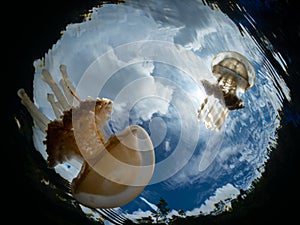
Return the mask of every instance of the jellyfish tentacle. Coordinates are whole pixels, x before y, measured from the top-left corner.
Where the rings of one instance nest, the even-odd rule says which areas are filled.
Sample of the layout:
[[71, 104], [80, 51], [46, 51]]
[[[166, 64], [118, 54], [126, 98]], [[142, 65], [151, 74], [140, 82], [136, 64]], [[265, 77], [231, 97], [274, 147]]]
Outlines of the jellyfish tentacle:
[[59, 83], [66, 98], [69, 104], [72, 105], [73, 103], [74, 97], [71, 93], [71, 92], [66, 84], [66, 83], [62, 78], [61, 80], [60, 78]]
[[60, 118], [62, 114], [61, 108], [60, 107], [58, 103], [58, 101], [57, 103], [54, 99], [54, 95], [50, 93], [47, 94], [47, 99], [48, 101], [51, 105], [56, 118], [56, 119], [60, 119]]
[[224, 122], [226, 117], [228, 116], [229, 110], [226, 108], [224, 108], [220, 114], [219, 112], [218, 119], [217, 117], [215, 124], [217, 132], [218, 131], [219, 131], [221, 127]]
[[[60, 84], [68, 101], [70, 105], [76, 105], [74, 104], [80, 102], [80, 100], [78, 96], [76, 94], [75, 87], [73, 83], [69, 77], [67, 71], [67, 69], [65, 65], [61, 64], [60, 67], [60, 71], [62, 75], [62, 79], [60, 80]], [[74, 102], [75, 98], [78, 102]]]
[[206, 97], [201, 105], [200, 109], [198, 111], [198, 119], [200, 119], [200, 120], [204, 118], [204, 115], [206, 115], [206, 111], [205, 107], [208, 101], [208, 97], [207, 99]]
[[45, 69], [43, 69], [42, 72], [42, 77], [43, 81], [47, 83], [52, 90], [58, 101], [58, 102], [64, 111], [69, 110], [71, 107], [72, 106], [68, 103], [66, 98], [60, 89], [57, 84], [53, 79], [49, 71]]
[[21, 102], [26, 108], [31, 115], [31, 116], [34, 120], [39, 128], [44, 132], [46, 132], [47, 127], [50, 121], [37, 107], [30, 99], [26, 92], [25, 92], [23, 88], [20, 88], [17, 93], [20, 98], [21, 98]]
[[71, 90], [75, 93], [75, 87], [73, 83], [69, 77], [67, 71], [67, 69], [65, 65], [61, 64], [60, 66], [60, 70], [62, 75], [62, 77], [65, 82], [70, 89]]

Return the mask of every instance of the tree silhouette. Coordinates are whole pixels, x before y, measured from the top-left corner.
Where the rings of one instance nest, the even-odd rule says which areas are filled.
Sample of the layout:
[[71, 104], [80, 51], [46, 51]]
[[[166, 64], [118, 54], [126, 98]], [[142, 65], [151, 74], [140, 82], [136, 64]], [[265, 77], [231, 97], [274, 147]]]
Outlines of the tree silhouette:
[[156, 219], [156, 223], [160, 222], [164, 222], [164, 223], [166, 222], [168, 218], [167, 219], [167, 215], [170, 211], [170, 208], [166, 207], [168, 206], [168, 203], [162, 198], [160, 198], [158, 203], [157, 206], [157, 210], [155, 214]]
[[182, 217], [186, 216], [185, 212], [182, 210], [178, 210], [178, 214]]
[[154, 221], [152, 217], [150, 216], [146, 217], [143, 217], [139, 219], [137, 219], [137, 222], [141, 224], [152, 224]]

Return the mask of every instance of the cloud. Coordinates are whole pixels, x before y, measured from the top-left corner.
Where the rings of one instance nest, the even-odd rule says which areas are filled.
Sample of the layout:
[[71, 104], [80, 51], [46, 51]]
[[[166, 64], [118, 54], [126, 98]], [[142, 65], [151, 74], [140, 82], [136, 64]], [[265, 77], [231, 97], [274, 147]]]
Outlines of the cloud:
[[156, 78], [149, 78], [141, 82], [141, 89], [136, 90], [136, 94], [140, 96], [139, 98], [143, 98], [134, 106], [135, 115], [137, 120], [140, 119], [143, 121], [146, 121], [151, 119], [154, 113], [158, 113], [162, 115], [166, 114], [168, 111], [170, 102], [172, 98], [173, 89], [171, 86], [167, 86], [163, 85], [160, 81], [155, 79]]
[[215, 208], [215, 203], [222, 201], [224, 202], [226, 206], [231, 206], [231, 204], [230, 200], [234, 199], [239, 193], [240, 193], [238, 189], [233, 186], [232, 184], [228, 183], [222, 187], [217, 189], [214, 194], [215, 195], [210, 196], [199, 208], [195, 208], [194, 210], [185, 212], [187, 213], [185, 214], [189, 216], [195, 215], [199, 215], [199, 212], [201, 212], [205, 214], [211, 213]]
[[[138, 74], [139, 78], [133, 80], [125, 86], [119, 88], [120, 90], [114, 100], [113, 109], [113, 113], [111, 119], [113, 125], [115, 130], [121, 130], [125, 128], [129, 123], [129, 118], [132, 124], [138, 124], [142, 122], [150, 120], [153, 116], [153, 114], [157, 113], [161, 115], [167, 114], [169, 109], [169, 105], [172, 99], [173, 95], [174, 88], [169, 84], [165, 84], [162, 78], [151, 76], [155, 65], [151, 62], [146, 63], [142, 63], [133, 65], [126, 69], [126, 73]], [[124, 73], [123, 79], [129, 79]]]
[[141, 210], [143, 209], [139, 209], [131, 213], [125, 214], [123, 215], [129, 219], [134, 220], [136, 220], [144, 217], [148, 217], [152, 215], [152, 212], [148, 210], [146, 211]]

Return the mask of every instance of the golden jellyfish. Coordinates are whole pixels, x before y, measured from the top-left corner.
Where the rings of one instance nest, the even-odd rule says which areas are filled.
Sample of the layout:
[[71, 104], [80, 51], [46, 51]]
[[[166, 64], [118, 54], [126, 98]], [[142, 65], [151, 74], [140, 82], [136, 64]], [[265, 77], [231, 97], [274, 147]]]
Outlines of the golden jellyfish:
[[212, 73], [217, 79], [216, 85], [206, 81], [202, 82], [208, 95], [202, 104], [199, 110], [198, 118], [203, 119], [207, 128], [212, 129], [219, 130], [224, 122], [230, 110], [237, 110], [245, 107], [240, 96], [242, 94], [254, 85], [255, 78], [256, 76], [254, 68], [248, 59], [240, 53], [232, 51], [225, 51], [217, 54], [213, 59], [211, 65]]
[[239, 94], [243, 93], [254, 85], [255, 76], [256, 77], [254, 68], [246, 57], [237, 52], [231, 51], [226, 51], [218, 54], [213, 58], [212, 63], [212, 69], [213, 75], [218, 79], [218, 85], [221, 89], [223, 94], [226, 106], [229, 110], [233, 110], [237, 109], [244, 108], [243, 101], [239, 98]]
[[127, 127], [122, 131], [105, 138], [103, 134], [103, 127], [109, 118], [112, 111], [112, 101], [105, 98], [99, 98], [93, 99], [90, 97], [83, 101], [79, 99], [75, 92], [74, 86], [68, 76], [65, 64], [61, 65], [60, 69], [62, 76], [58, 86], [47, 69], [42, 69], [42, 78], [49, 86], [53, 93], [48, 93], [47, 98], [57, 119], [51, 120], [44, 115], [29, 97], [23, 89], [18, 90], [18, 95], [21, 99], [22, 104], [26, 107], [39, 129], [45, 133], [46, 137], [44, 142], [48, 156], [47, 161], [50, 169], [73, 158], [75, 158], [82, 162], [81, 168], [77, 175], [71, 182], [71, 192], [74, 198], [84, 205], [89, 207], [98, 208], [110, 208], [119, 207], [128, 203], [138, 196], [148, 184], [153, 174], [155, 162], [154, 149], [152, 142], [147, 132], [141, 127], [137, 125], [132, 125]]

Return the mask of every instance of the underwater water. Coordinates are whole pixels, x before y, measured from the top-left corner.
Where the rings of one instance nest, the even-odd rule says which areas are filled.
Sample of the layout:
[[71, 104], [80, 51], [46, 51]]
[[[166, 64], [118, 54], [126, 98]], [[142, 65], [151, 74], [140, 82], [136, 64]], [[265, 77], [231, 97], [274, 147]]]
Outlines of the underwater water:
[[[28, 175], [34, 184], [38, 183], [42, 192], [55, 202], [69, 208], [70, 212], [90, 218], [92, 222], [121, 224], [129, 221], [142, 222], [147, 218], [153, 222], [157, 221], [169, 223], [176, 217], [185, 218], [202, 215], [215, 215], [232, 210], [231, 201], [254, 188], [253, 183], [261, 178], [272, 151], [276, 151], [278, 134], [282, 124], [282, 113], [287, 105], [292, 104], [295, 98], [285, 80], [289, 73], [289, 59], [259, 30], [255, 20], [241, 5], [232, 3], [233, 11], [244, 17], [234, 19], [222, 11], [222, 4], [191, 0], [188, 4], [181, 1], [136, 1], [132, 0], [116, 4], [106, 4], [91, 9], [83, 21], [70, 23], [64, 28], [61, 35], [46, 52], [40, 54], [31, 63], [34, 69], [33, 79], [31, 84], [33, 100], [40, 110], [52, 121], [55, 117], [46, 95], [52, 91], [42, 79], [41, 70], [46, 67], [58, 83], [61, 76], [59, 69], [60, 64], [66, 64], [69, 76], [76, 88], [76, 93], [82, 100], [88, 96], [109, 98], [113, 101], [113, 111], [104, 132], [106, 136], [122, 131], [127, 125], [140, 125], [149, 133], [155, 152], [155, 167], [153, 175], [149, 183], [136, 199], [125, 205], [111, 209], [91, 208], [81, 205], [70, 193], [70, 183], [80, 169], [79, 163], [72, 160], [58, 165], [53, 169], [48, 169], [46, 163], [47, 155], [44, 143], [45, 135], [36, 125], [32, 127], [32, 148], [25, 152], [32, 155], [31, 161], [24, 166], [37, 173]], [[241, 95], [245, 108], [229, 112], [220, 131], [207, 129], [202, 121], [198, 119], [197, 113], [207, 94], [203, 85], [203, 81], [216, 82], [211, 70], [211, 62], [214, 56], [223, 51], [235, 51], [244, 55], [253, 65], [256, 75], [253, 87]], [[169, 210], [165, 213], [160, 212], [159, 203], [161, 199], [165, 201]], [[31, 128], [27, 122], [27, 130], [20, 125], [21, 132], [30, 132]], [[294, 114], [289, 119], [297, 123]], [[28, 122], [32, 119], [27, 115]], [[16, 121], [22, 120], [16, 116]]]

